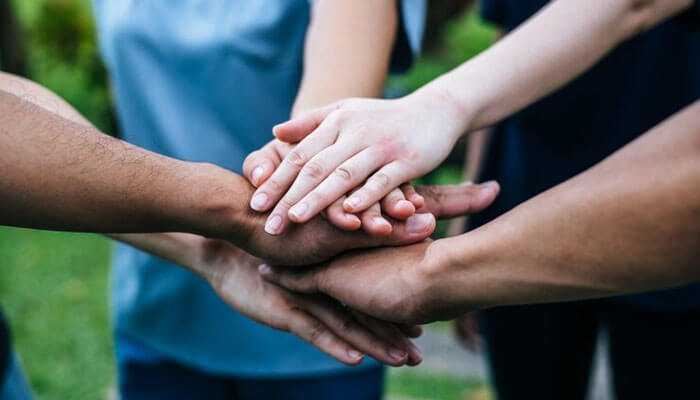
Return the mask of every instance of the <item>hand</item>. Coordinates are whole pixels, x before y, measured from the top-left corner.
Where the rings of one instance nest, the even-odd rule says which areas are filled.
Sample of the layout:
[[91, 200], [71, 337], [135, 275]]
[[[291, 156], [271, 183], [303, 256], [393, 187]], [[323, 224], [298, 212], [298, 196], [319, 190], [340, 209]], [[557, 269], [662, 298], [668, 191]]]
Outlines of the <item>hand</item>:
[[362, 187], [342, 202], [343, 210], [352, 213], [362, 212], [404, 183], [424, 175], [439, 165], [447, 156], [466, 127], [462, 122], [461, 110], [442, 97], [420, 93], [396, 100], [352, 99], [309, 112], [296, 119], [277, 126], [274, 130], [278, 139], [290, 143], [300, 142], [284, 159], [273, 175], [258, 188], [251, 206], [257, 211], [266, 211], [277, 204], [270, 218], [278, 218], [286, 212], [289, 219], [298, 223], [306, 222], [357, 186]]
[[417, 337], [421, 332], [419, 327], [392, 324], [350, 311], [326, 296], [297, 294], [263, 280], [257, 270], [261, 261], [224, 241], [206, 239], [198, 236], [173, 233], [195, 243], [198, 255], [194, 256], [193, 269], [205, 278], [224, 301], [243, 314], [257, 321], [277, 329], [291, 332], [342, 362], [351, 365], [360, 364], [365, 353], [388, 365], [399, 366], [406, 364], [417, 365], [422, 359], [420, 352], [406, 336]]
[[[423, 205], [424, 200], [414, 189], [410, 184], [405, 184], [398, 188], [393, 190], [379, 202], [374, 204], [364, 211], [359, 213], [359, 217], [354, 214], [345, 212], [341, 206], [346, 196], [342, 196], [327, 208], [324, 214], [331, 223], [337, 227], [346, 230], [356, 230], [362, 227], [364, 231], [371, 235], [384, 236], [391, 234], [392, 224], [382, 216], [383, 212], [388, 216], [397, 220], [405, 220], [415, 214], [415, 210]], [[257, 188], [266, 182], [294, 146], [277, 140], [273, 140], [260, 149], [250, 154], [246, 159], [243, 165], [243, 171], [246, 178]], [[281, 201], [275, 208], [271, 215], [280, 217], [276, 219], [269, 219], [264, 230], [271, 234], [277, 234], [283, 232], [289, 224], [288, 210], [292, 206]], [[251, 198], [251, 208], [258, 210], [263, 209], [268, 201], [266, 193], [261, 193]]]
[[259, 271], [266, 280], [296, 292], [308, 294], [324, 294], [336, 299], [349, 307], [382, 320], [400, 323], [420, 324], [440, 319], [448, 319], [464, 313], [444, 300], [434, 284], [439, 277], [435, 274], [442, 262], [443, 254], [434, 247], [434, 242], [427, 241], [421, 243], [399, 248], [386, 248], [354, 253], [334, 259], [329, 263], [310, 269], [301, 270], [265, 265], [260, 266]]
[[499, 186], [494, 181], [479, 185], [469, 184], [450, 186], [427, 186], [415, 188], [424, 199], [424, 203], [417, 214], [404, 221], [394, 221], [390, 236], [375, 237], [359, 232], [347, 232], [334, 227], [321, 217], [317, 217], [305, 224], [291, 226], [286, 233], [280, 236], [270, 236], [263, 231], [264, 215], [249, 215], [246, 223], [249, 227], [246, 232], [237, 232], [239, 246], [254, 255], [276, 265], [308, 265], [324, 261], [349, 250], [385, 246], [397, 246], [420, 242], [428, 237], [435, 229], [435, 218], [449, 218], [468, 213], [480, 211], [492, 203], [499, 191]]

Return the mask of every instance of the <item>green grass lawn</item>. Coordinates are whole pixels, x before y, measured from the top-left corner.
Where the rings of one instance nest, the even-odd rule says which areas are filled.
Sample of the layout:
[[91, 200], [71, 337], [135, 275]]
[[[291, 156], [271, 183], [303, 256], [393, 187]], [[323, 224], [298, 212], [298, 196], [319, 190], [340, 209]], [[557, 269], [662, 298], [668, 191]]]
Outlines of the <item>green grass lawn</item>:
[[109, 242], [98, 236], [0, 228], [0, 258], [3, 264], [0, 276], [0, 300], [11, 322], [16, 346], [22, 357], [32, 385], [40, 399], [99, 399], [114, 379], [113, 355], [109, 331], [107, 302]]

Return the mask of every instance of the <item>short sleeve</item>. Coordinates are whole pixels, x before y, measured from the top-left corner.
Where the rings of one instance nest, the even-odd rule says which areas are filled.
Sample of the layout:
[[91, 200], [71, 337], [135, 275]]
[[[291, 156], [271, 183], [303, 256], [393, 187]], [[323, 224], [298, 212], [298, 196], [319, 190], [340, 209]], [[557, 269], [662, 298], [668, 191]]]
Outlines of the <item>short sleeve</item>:
[[399, 21], [399, 28], [392, 53], [390, 68], [392, 73], [402, 73], [408, 70], [412, 65], [415, 58], [420, 54], [427, 12], [427, 4], [426, 0], [400, 0], [398, 3], [400, 8], [399, 12], [401, 17]]

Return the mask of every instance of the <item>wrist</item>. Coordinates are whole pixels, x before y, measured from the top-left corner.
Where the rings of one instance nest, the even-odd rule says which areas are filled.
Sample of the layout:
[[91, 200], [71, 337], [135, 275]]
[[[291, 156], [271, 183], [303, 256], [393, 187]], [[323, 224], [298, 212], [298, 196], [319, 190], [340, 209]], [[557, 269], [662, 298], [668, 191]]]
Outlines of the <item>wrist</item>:
[[195, 233], [209, 238], [224, 239], [240, 246], [249, 235], [254, 226], [254, 213], [248, 208], [248, 202], [253, 190], [249, 183], [242, 177], [232, 172], [212, 164], [204, 163], [191, 163], [191, 187], [190, 206], [184, 222], [188, 228], [188, 232]]
[[447, 319], [478, 309], [488, 308], [496, 305], [490, 286], [498, 279], [498, 271], [496, 267], [499, 263], [498, 250], [492, 248], [477, 230], [461, 235], [434, 241], [426, 256], [426, 267], [422, 272], [422, 278], [427, 284], [428, 303], [436, 305], [437, 311], [442, 318]]
[[472, 125], [475, 113], [470, 104], [466, 104], [460, 101], [453, 91], [439, 81], [437, 81], [419, 89], [409, 96], [416, 100], [420, 105], [420, 109], [427, 110], [433, 114], [437, 114], [446, 125], [445, 133], [448, 140], [454, 143], [462, 136], [469, 131], [473, 130]]

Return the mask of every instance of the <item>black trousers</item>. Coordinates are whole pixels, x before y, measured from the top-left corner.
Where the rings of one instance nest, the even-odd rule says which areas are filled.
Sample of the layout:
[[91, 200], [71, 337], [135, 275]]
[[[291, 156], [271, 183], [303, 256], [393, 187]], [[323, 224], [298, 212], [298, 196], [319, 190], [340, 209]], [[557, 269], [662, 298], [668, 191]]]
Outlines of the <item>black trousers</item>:
[[505, 307], [484, 311], [480, 317], [480, 325], [484, 335], [492, 381], [497, 400], [526, 399], [541, 399], [574, 400], [586, 398], [598, 330], [603, 327], [609, 335], [609, 354], [612, 370], [613, 390], [618, 400], [636, 399], [700, 399], [700, 311], [669, 313], [647, 311], [632, 305], [617, 304], [610, 301], [589, 301], [584, 302]]

